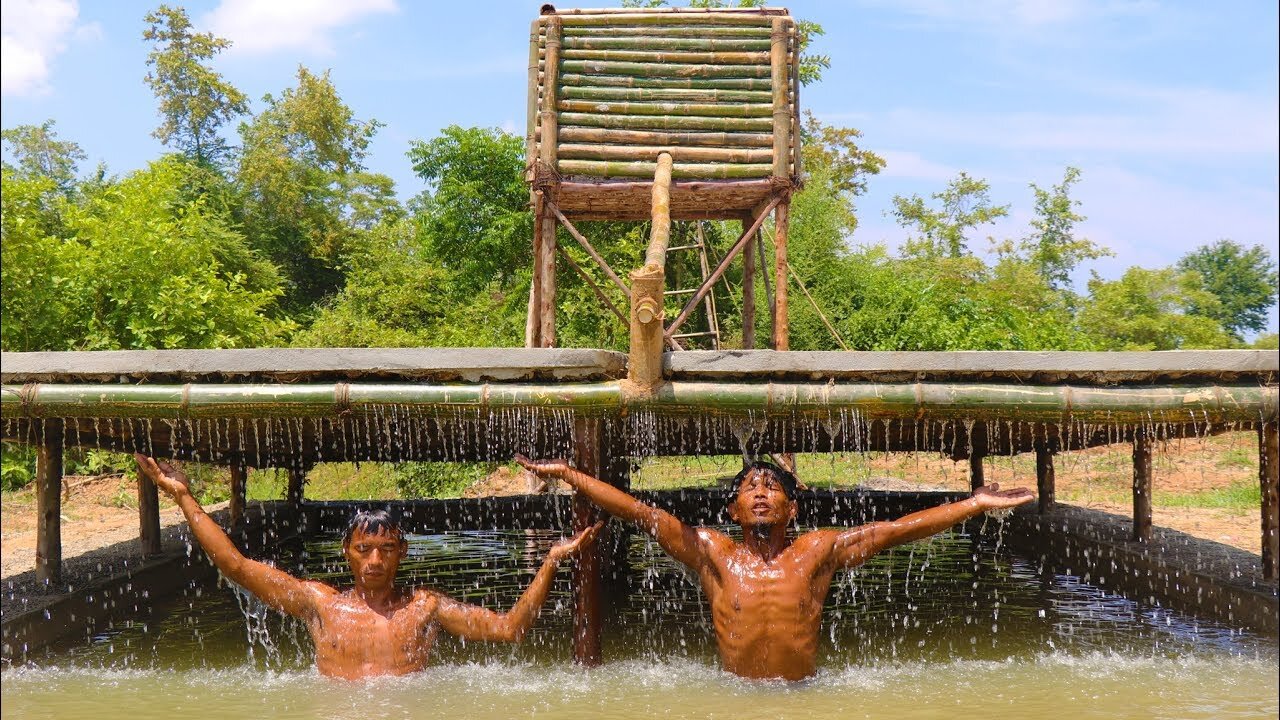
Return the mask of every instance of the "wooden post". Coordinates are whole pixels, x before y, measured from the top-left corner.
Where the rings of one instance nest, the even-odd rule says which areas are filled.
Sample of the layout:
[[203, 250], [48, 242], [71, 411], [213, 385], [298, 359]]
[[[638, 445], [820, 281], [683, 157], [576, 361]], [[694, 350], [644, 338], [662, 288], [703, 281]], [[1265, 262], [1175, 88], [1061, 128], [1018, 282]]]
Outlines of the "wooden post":
[[541, 229], [540, 257], [538, 259], [540, 280], [539, 305], [539, 347], [550, 348], [555, 346], [556, 333], [555, 322], [556, 270], [556, 243], [557, 221], [544, 207]]
[[61, 578], [61, 491], [63, 470], [64, 430], [62, 420], [44, 420], [41, 427], [41, 437], [36, 448], [36, 504], [37, 518], [36, 563], [35, 571], [37, 581], [47, 585], [58, 583]]
[[1046, 445], [1038, 443], [1035, 448], [1038, 503], [1038, 514], [1046, 514], [1053, 511], [1055, 504], [1055, 470], [1053, 454]]
[[243, 521], [246, 502], [247, 466], [241, 461], [235, 461], [230, 466], [230, 493], [229, 512], [231, 528], [239, 527]]
[[[575, 663], [589, 667], [599, 665], [602, 659], [601, 642], [603, 610], [603, 582], [604, 564], [603, 549], [607, 544], [598, 536], [593, 545], [579, 551], [574, 567], [574, 580], [573, 651]], [[578, 417], [574, 429], [574, 465], [578, 470], [602, 479], [603, 460], [602, 455], [600, 421]], [[572, 504], [572, 525], [574, 532], [580, 531], [604, 517], [603, 513], [580, 494], [575, 494]]]
[[789, 18], [775, 17], [772, 22], [770, 60], [773, 112], [773, 166], [772, 173], [775, 178], [790, 179], [790, 136], [792, 124], [791, 109], [788, 99], [790, 76], [788, 58]]
[[1133, 449], [1133, 540], [1140, 542], [1149, 542], [1152, 532], [1152, 453], [1149, 439], [1145, 430], [1139, 429], [1134, 432]]
[[1259, 475], [1261, 494], [1261, 552], [1264, 578], [1274, 580], [1280, 577], [1280, 428], [1275, 421], [1258, 424], [1259, 442]]
[[544, 77], [542, 85], [541, 130], [539, 145], [539, 156], [547, 171], [552, 172], [557, 171], [558, 137], [558, 128], [559, 72], [562, 22], [559, 16], [552, 15], [547, 18], [545, 45]]
[[984, 469], [983, 461], [985, 456], [976, 450], [971, 452], [968, 458], [971, 490], [975, 491], [985, 484]]
[[[749, 240], [743, 250], [742, 309], [742, 349], [755, 349], [755, 300], [754, 275], [756, 270], [755, 243]], [[753, 223], [755, 217], [750, 217], [743, 220], [743, 233], [747, 231]]]
[[302, 468], [292, 468], [288, 470], [288, 483], [286, 491], [286, 501], [296, 509], [300, 508], [304, 500], [304, 489], [306, 478], [306, 470]]
[[161, 541], [159, 497], [158, 489], [154, 483], [144, 477], [139, 473], [137, 480], [138, 512], [139, 513], [140, 547], [143, 557], [150, 557], [161, 554]]
[[534, 221], [532, 252], [532, 275], [525, 338], [525, 346], [529, 348], [542, 347], [540, 338], [541, 328], [542, 284], [543, 255], [542, 248], [543, 240], [544, 208], [543, 193], [535, 190], [533, 203]]
[[784, 200], [777, 205], [775, 212], [775, 293], [773, 350], [785, 351], [789, 349], [789, 333], [787, 291], [787, 243], [789, 220], [789, 200]]

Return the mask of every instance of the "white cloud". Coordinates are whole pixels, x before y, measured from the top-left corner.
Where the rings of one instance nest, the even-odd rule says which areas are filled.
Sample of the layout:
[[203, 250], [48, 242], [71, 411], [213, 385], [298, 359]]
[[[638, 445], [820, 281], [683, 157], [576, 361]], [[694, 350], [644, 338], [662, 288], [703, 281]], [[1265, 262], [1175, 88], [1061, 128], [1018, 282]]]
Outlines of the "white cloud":
[[333, 53], [331, 34], [334, 30], [354, 23], [369, 15], [394, 12], [398, 10], [395, 0], [363, 0], [359, 3], [348, 0], [274, 0], [270, 2], [255, 0], [224, 0], [205, 18], [203, 24], [215, 34], [233, 41], [232, 52], [258, 54], [287, 49], [306, 50], [326, 54]]
[[886, 163], [885, 168], [878, 174], [882, 177], [905, 178], [938, 181], [945, 181], [953, 178], [958, 174], [959, 170], [955, 168], [925, 159], [921, 154], [909, 151], [886, 150], [876, 149], [876, 153], [885, 159]]
[[983, 29], [1002, 34], [1017, 30], [1053, 27], [1123, 15], [1146, 14], [1155, 8], [1154, 3], [1143, 0], [970, 0], [963, 2], [952, 0], [895, 0], [889, 3], [882, 0], [868, 0], [863, 4], [888, 7], [921, 20], [942, 25]]
[[66, 48], [68, 35], [72, 33], [78, 14], [77, 0], [5, 0], [0, 5], [0, 78], [0, 93], [7, 95], [30, 95], [48, 92], [48, 79], [53, 59]]

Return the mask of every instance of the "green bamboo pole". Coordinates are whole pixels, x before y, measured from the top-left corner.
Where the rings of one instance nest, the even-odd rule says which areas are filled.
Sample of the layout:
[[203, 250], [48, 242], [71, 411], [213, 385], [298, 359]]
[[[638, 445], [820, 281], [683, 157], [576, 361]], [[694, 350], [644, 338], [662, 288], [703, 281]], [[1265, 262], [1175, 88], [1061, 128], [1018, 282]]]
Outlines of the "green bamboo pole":
[[771, 74], [770, 65], [684, 64], [582, 60], [564, 60], [559, 63], [563, 73], [585, 73], [611, 75], [638, 76], [643, 78], [662, 77], [691, 78], [769, 78]]
[[542, 130], [540, 150], [540, 159], [547, 168], [555, 168], [557, 159], [558, 123], [556, 108], [557, 101], [560, 43], [561, 25], [558, 16], [551, 16], [547, 21], [546, 36], [547, 54], [543, 76], [541, 112], [541, 126]]
[[729, 118], [707, 117], [612, 115], [593, 113], [570, 113], [566, 112], [559, 115], [560, 123], [569, 126], [582, 126], [621, 129], [674, 130], [768, 131], [774, 127], [774, 121], [769, 118]]
[[638, 25], [691, 24], [710, 26], [735, 26], [768, 27], [771, 17], [759, 14], [722, 12], [718, 13], [698, 14], [693, 18], [677, 17], [677, 13], [654, 13], [582, 15], [563, 14], [555, 17], [560, 17], [565, 27], [614, 27], [618, 28]]
[[715, 117], [746, 117], [763, 118], [772, 116], [772, 106], [768, 104], [745, 104], [739, 103], [723, 104], [674, 102], [652, 103], [628, 102], [609, 102], [585, 100], [561, 100], [557, 107], [563, 112], [606, 113], [641, 115], [677, 115]]
[[638, 145], [643, 144], [681, 146], [772, 148], [772, 135], [765, 133], [686, 132], [669, 132], [586, 127], [567, 127], [560, 131], [559, 138], [562, 143], [604, 143]]
[[739, 163], [770, 163], [772, 159], [772, 151], [768, 149], [662, 146], [652, 145], [613, 145], [573, 144], [561, 143], [558, 156], [563, 159], [645, 161], [665, 152], [671, 154], [674, 160], [684, 163], [695, 162]]
[[708, 89], [704, 90], [675, 88], [621, 88], [578, 86], [563, 86], [561, 90], [561, 98], [568, 99], [656, 102], [735, 102], [772, 103], [772, 93], [764, 91], [743, 91]]
[[[789, 78], [788, 53], [789, 19], [776, 17], [772, 21], [771, 75], [772, 79], [773, 103], [774, 166], [772, 175], [785, 178], [790, 177], [789, 165], [791, 118], [791, 110], [788, 100]], [[781, 276], [778, 281], [780, 287], [787, 279]]]
[[695, 51], [662, 51], [607, 49], [574, 49], [562, 51], [563, 61], [596, 61], [675, 64], [706, 63], [721, 65], [767, 65], [770, 61], [770, 54], [766, 52], [720, 51], [699, 52]]
[[[561, 174], [568, 175], [609, 178], [620, 177], [652, 177], [657, 167], [655, 162], [618, 162], [562, 159], [559, 163]], [[673, 167], [673, 177], [681, 179], [736, 179], [769, 177], [772, 170], [772, 164], [709, 164], [679, 163]]]
[[527, 97], [527, 126], [526, 149], [526, 166], [531, 168], [538, 155], [536, 132], [539, 109], [539, 80], [540, 64], [538, 47], [542, 21], [541, 17], [531, 23], [530, 40], [530, 52], [528, 70]]
[[657, 77], [597, 74], [566, 73], [561, 76], [561, 86], [581, 86], [647, 88], [710, 89], [723, 89], [769, 91], [771, 87], [769, 78], [709, 78], [687, 77]]
[[711, 28], [681, 25], [655, 26], [632, 27], [624, 26], [607, 27], [567, 26], [564, 30], [564, 37], [569, 38], [614, 37], [675, 38], [692, 38], [701, 39], [713, 34], [717, 38], [747, 38], [768, 40], [771, 28], [767, 26], [754, 27], [744, 26], [739, 27], [729, 26]]
[[1001, 419], [1054, 422], [1066, 420], [1112, 425], [1144, 425], [1152, 423], [1274, 422], [1280, 410], [1280, 390], [1275, 386], [1241, 385], [1223, 386], [1095, 387], [958, 383], [755, 383], [677, 382], [664, 384], [653, 397], [628, 397], [618, 381], [591, 383], [494, 383], [459, 385], [405, 383], [128, 385], [108, 384], [64, 384], [6, 385], [0, 390], [0, 415], [4, 418], [248, 418], [337, 416], [346, 413], [369, 414], [388, 406], [424, 413], [515, 407], [558, 409], [582, 412], [621, 412], [624, 408], [647, 409], [666, 414], [746, 413], [786, 415], [810, 413], [819, 418], [836, 409], [857, 409], [866, 418]]
[[770, 48], [770, 41], [766, 38], [719, 38], [696, 37], [608, 36], [565, 36], [563, 47], [567, 50], [605, 50], [609, 49], [665, 51], [700, 51], [704, 52], [727, 51], [762, 51], [767, 52]]

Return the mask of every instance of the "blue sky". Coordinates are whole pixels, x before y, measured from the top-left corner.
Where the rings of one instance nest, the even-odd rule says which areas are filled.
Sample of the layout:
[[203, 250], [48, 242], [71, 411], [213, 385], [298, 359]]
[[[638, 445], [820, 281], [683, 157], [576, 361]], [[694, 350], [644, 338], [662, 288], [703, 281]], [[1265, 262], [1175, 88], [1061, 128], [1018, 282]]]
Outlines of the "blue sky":
[[[788, 5], [794, 15], [821, 23], [827, 32], [812, 48], [832, 57], [822, 82], [802, 90], [802, 104], [826, 122], [859, 128], [866, 147], [885, 155], [889, 164], [858, 203], [861, 226], [851, 243], [897, 245], [906, 234], [885, 215], [895, 194], [932, 194], [961, 170], [990, 181], [995, 202], [1012, 204], [1011, 217], [986, 232], [999, 238], [1023, 235], [1032, 206], [1028, 183], [1055, 184], [1068, 164], [1084, 171], [1075, 195], [1088, 219], [1079, 230], [1117, 253], [1088, 267], [1113, 278], [1130, 265], [1166, 266], [1194, 247], [1223, 237], [1275, 249], [1280, 222], [1277, 3], [1247, 1], [1226, 3], [1086, 0], [862, 0], [845, 2], [802, 0]], [[422, 189], [404, 154], [409, 140], [430, 138], [448, 124], [496, 126], [523, 133], [528, 28], [538, 2], [427, 3], [408, 0], [204, 0], [184, 3], [197, 27], [232, 39], [236, 45], [217, 60], [217, 69], [254, 100], [292, 85], [297, 65], [331, 71], [335, 85], [360, 118], [376, 118], [386, 124], [372, 147], [369, 167], [392, 176], [405, 198]], [[93, 163], [102, 160], [117, 174], [140, 167], [163, 151], [150, 134], [157, 123], [154, 98], [143, 81], [148, 46], [141, 40], [144, 14], [160, 3], [113, 0], [3, 0], [3, 127], [54, 119], [62, 137], [81, 143]]]

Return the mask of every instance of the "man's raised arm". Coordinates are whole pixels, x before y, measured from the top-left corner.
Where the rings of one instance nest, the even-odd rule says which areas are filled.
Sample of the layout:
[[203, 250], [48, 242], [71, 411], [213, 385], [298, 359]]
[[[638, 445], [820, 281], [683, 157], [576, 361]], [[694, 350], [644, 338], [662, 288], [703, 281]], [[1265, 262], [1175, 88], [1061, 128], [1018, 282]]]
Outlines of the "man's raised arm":
[[989, 510], [1013, 508], [1034, 500], [1034, 494], [1026, 488], [1000, 491], [998, 484], [980, 487], [967, 499], [915, 512], [894, 521], [871, 523], [837, 533], [832, 548], [832, 559], [838, 567], [852, 567], [860, 564], [883, 549], [929, 537]]
[[185, 472], [170, 463], [135, 453], [140, 473], [171, 498], [184, 513], [191, 531], [216, 567], [228, 578], [244, 588], [275, 609], [294, 616], [305, 616], [313, 611], [318, 594], [323, 591], [319, 584], [306, 582], [267, 565], [244, 557], [229, 537], [206, 513], [190, 492]]
[[590, 547], [603, 525], [603, 521], [586, 528], [570, 539], [559, 542], [551, 548], [546, 559], [533, 580], [509, 612], [497, 613], [481, 607], [460, 602], [441, 594], [434, 618], [448, 632], [463, 639], [514, 642], [519, 643], [535, 621], [548, 595], [559, 564], [563, 559], [578, 552], [584, 547]]
[[707, 556], [703, 542], [697, 531], [669, 513], [641, 502], [629, 494], [589, 475], [569, 467], [564, 460], [544, 461], [532, 461], [518, 454], [515, 460], [527, 469], [537, 474], [561, 479], [609, 514], [634, 524], [657, 540], [666, 552], [678, 561], [694, 569], [700, 568]]

